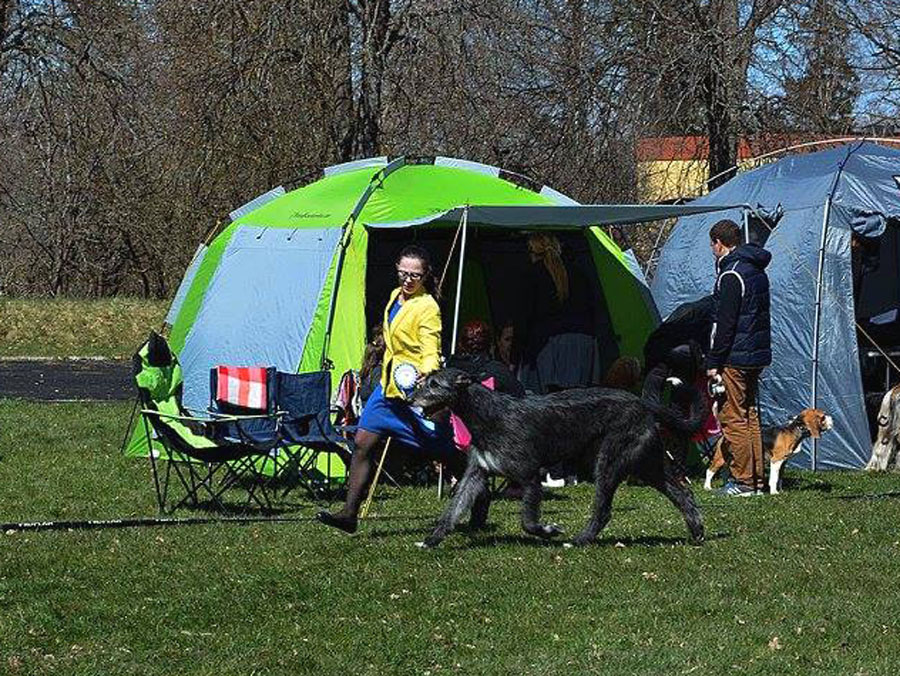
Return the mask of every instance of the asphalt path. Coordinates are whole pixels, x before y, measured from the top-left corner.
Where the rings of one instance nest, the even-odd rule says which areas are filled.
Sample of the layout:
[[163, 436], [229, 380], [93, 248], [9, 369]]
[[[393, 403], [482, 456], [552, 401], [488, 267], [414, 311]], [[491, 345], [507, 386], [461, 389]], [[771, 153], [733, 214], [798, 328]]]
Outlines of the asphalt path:
[[109, 401], [134, 399], [136, 395], [130, 360], [74, 359], [0, 359], [0, 398], [15, 398], [36, 401], [61, 401], [88, 400]]

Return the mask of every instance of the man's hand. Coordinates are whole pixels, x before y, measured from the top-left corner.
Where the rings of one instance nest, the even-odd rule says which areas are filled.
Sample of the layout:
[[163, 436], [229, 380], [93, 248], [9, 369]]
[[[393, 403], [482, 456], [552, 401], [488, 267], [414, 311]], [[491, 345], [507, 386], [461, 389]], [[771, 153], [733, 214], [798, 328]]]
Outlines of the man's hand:
[[719, 374], [719, 370], [715, 368], [711, 369], [707, 369], [706, 375], [710, 378], [714, 378], [718, 376]]

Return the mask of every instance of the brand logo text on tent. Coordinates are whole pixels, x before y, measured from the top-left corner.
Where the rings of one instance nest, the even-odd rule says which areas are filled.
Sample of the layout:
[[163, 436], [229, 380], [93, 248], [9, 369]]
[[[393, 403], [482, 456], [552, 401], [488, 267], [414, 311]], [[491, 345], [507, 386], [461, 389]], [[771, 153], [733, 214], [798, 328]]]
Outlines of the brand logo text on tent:
[[310, 212], [299, 211], [291, 213], [291, 218], [299, 219], [320, 218], [328, 218], [332, 215], [330, 213]]

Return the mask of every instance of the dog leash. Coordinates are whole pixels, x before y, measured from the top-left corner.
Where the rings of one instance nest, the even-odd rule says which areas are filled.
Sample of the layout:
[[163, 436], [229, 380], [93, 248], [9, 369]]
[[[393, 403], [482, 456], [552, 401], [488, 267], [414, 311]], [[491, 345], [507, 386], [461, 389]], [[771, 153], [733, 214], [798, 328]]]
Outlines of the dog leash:
[[314, 521], [314, 517], [247, 517], [194, 517], [176, 518], [154, 517], [133, 518], [98, 520], [68, 520], [0, 523], [0, 532], [9, 534], [19, 531], [97, 530], [142, 527], [158, 527], [223, 523], [299, 522]]

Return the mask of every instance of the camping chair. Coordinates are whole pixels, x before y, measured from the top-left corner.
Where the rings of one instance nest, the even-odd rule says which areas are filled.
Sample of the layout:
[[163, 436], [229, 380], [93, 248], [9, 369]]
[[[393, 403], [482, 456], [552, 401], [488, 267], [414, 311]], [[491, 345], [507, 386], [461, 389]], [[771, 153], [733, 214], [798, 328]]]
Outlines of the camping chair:
[[[330, 373], [326, 371], [297, 374], [278, 372], [275, 403], [281, 416], [280, 433], [281, 447], [289, 452], [291, 460], [287, 465], [291, 482], [301, 485], [313, 499], [327, 499], [331, 492], [331, 454], [335, 453], [348, 468], [353, 450], [353, 441], [343, 436], [331, 421]], [[318, 468], [321, 453], [329, 454], [324, 475]], [[293, 487], [289, 486], [285, 494]]]
[[[239, 507], [246, 510], [253, 502], [264, 511], [272, 511], [271, 503], [259, 467], [260, 458], [265, 458], [277, 441], [277, 416], [270, 413], [253, 416], [234, 416], [204, 417], [193, 415], [182, 404], [183, 381], [180, 365], [163, 338], [152, 332], [150, 338], [133, 357], [133, 371], [142, 406], [141, 415], [147, 441], [158, 505], [161, 512], [170, 512], [186, 504], [199, 507], [204, 497], [215, 511], [228, 511], [222, 499], [226, 491], [235, 487], [246, 492], [246, 498]], [[183, 489], [184, 496], [168, 505], [173, 474]], [[159, 462], [165, 463], [164, 472], [158, 466]]]

